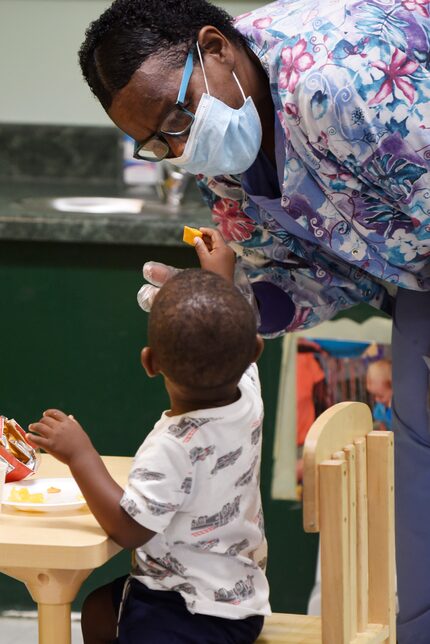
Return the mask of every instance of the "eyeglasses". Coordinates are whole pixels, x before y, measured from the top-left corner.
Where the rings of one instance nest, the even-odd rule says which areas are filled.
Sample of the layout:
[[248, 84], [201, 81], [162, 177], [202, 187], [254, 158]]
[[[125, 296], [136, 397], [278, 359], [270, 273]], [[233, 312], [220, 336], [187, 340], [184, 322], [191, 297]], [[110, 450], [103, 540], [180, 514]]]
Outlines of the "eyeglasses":
[[167, 157], [171, 150], [164, 136], [179, 137], [186, 134], [190, 129], [194, 121], [195, 115], [184, 107], [185, 98], [189, 83], [193, 70], [193, 48], [188, 54], [181, 82], [177, 99], [175, 105], [164, 119], [158, 132], [142, 142], [135, 142], [133, 158], [150, 161], [160, 161]]

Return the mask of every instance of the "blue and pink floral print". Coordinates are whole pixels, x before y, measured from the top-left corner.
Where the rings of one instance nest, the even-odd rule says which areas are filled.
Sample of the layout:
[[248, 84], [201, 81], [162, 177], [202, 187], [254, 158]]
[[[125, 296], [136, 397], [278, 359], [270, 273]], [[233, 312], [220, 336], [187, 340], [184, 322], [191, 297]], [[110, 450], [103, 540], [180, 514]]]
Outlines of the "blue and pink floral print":
[[[388, 284], [415, 290], [430, 290], [430, 3], [423, 0], [280, 0], [237, 18], [236, 26], [260, 61], [269, 78], [274, 108], [277, 171], [261, 154], [251, 169], [238, 177], [199, 177], [199, 184], [223, 236], [235, 248], [260, 300], [262, 327], [270, 337], [291, 330], [310, 327], [361, 301], [382, 307]], [[278, 315], [281, 297], [273, 308], [262, 294], [266, 286], [282, 290], [285, 306], [291, 309], [290, 319]]]

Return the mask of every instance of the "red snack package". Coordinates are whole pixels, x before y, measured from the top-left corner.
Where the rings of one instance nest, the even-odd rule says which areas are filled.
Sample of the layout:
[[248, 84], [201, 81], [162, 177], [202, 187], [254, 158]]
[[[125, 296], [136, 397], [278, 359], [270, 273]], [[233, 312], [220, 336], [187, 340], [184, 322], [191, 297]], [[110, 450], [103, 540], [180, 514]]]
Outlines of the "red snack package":
[[0, 416], [0, 460], [7, 463], [7, 467], [6, 482], [12, 482], [21, 480], [34, 474], [37, 470], [39, 464], [40, 458], [39, 452], [30, 445], [27, 440], [23, 428], [13, 419], [8, 419], [4, 416]]

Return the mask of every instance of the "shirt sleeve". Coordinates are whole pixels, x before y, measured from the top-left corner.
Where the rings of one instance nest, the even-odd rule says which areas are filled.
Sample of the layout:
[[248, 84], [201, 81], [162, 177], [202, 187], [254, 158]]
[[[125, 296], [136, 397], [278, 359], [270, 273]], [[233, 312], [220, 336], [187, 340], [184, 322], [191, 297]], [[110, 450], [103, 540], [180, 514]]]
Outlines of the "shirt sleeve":
[[258, 304], [261, 323], [258, 331], [265, 337], [273, 338], [290, 331], [310, 328], [325, 320], [331, 319], [340, 311], [364, 301], [378, 308], [382, 307], [385, 297], [385, 288], [344, 261], [336, 264], [336, 275], [332, 274], [322, 255], [318, 258], [315, 246], [297, 239], [283, 231], [280, 237], [273, 235], [246, 215], [242, 209], [244, 196], [240, 183], [222, 181], [200, 176], [197, 182], [205, 200], [211, 208], [214, 222], [225, 240], [236, 253], [251, 285]]
[[171, 438], [165, 436], [161, 436], [147, 444], [141, 447], [134, 460], [123, 496], [120, 502], [121, 506], [132, 518], [143, 526], [155, 532], [163, 532], [167, 527], [176, 513], [180, 511], [190, 494], [192, 485], [192, 469], [187, 452]]

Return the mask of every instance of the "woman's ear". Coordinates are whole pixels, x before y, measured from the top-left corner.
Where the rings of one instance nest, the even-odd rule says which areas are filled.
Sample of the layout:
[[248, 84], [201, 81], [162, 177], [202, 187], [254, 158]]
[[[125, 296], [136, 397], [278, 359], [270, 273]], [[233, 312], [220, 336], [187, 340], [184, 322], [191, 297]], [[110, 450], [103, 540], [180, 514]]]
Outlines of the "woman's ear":
[[198, 35], [198, 41], [200, 48], [204, 54], [215, 56], [221, 62], [227, 62], [232, 67], [234, 67], [234, 48], [228, 39], [215, 27], [208, 25], [201, 28]]
[[263, 351], [264, 347], [264, 341], [262, 337], [258, 334], [256, 336], [256, 345], [255, 356], [253, 362], [257, 362], [257, 361], [260, 357]]
[[155, 362], [153, 353], [151, 348], [147, 346], [142, 349], [141, 354], [141, 361], [142, 365], [146, 372], [149, 377], [154, 377], [160, 373], [159, 369], [157, 367]]

